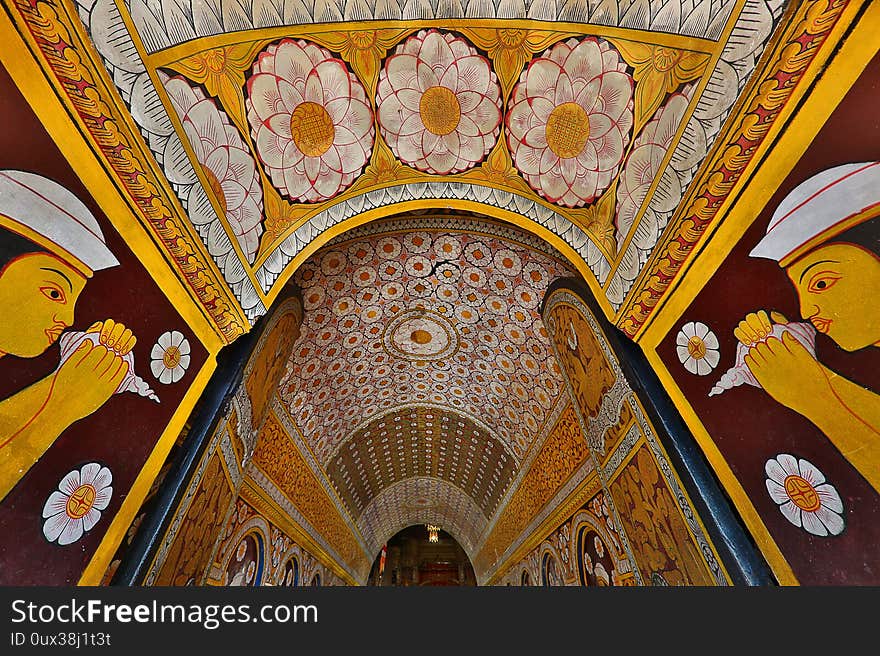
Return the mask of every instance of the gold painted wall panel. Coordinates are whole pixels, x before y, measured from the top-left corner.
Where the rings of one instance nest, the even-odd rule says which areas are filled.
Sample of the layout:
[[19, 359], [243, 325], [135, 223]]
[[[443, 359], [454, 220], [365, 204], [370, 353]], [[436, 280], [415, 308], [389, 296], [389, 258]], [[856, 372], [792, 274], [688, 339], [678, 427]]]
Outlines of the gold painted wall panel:
[[[581, 298], [569, 289], [554, 290], [545, 301], [544, 316], [573, 397], [585, 400], [575, 406], [581, 411], [579, 419], [594, 459], [599, 463], [598, 474], [608, 498], [607, 502], [622, 528], [622, 540], [636, 571], [636, 582], [645, 585], [728, 585], [729, 580], [689, 498], [637, 396], [624, 376], [618, 359], [595, 316]], [[600, 386], [596, 385], [597, 362], [609, 370]]]
[[638, 566], [645, 581], [655, 585], [662, 581], [667, 585], [713, 585], [714, 581], [682, 516], [681, 510], [674, 500], [649, 447], [643, 442], [629, 462], [610, 483], [609, 488]]
[[259, 439], [252, 463], [269, 477], [310, 523], [351, 567], [364, 557], [360, 546], [334, 504], [305, 461], [296, 446], [275, 415], [271, 410]]
[[222, 526], [233, 498], [233, 490], [223, 470], [222, 455], [218, 450], [211, 454], [207, 468], [192, 502], [187, 510], [180, 530], [176, 535], [154, 584], [159, 585], [183, 585], [202, 584], [210, 564], [211, 548], [219, 537]]
[[570, 404], [563, 412], [547, 438], [525, 477], [503, 512], [476, 559], [475, 570], [483, 571], [489, 567], [497, 554], [503, 553], [515, 538], [519, 536], [533, 518], [556, 493], [568, 479], [590, 456], [589, 450], [584, 440], [573, 408]]

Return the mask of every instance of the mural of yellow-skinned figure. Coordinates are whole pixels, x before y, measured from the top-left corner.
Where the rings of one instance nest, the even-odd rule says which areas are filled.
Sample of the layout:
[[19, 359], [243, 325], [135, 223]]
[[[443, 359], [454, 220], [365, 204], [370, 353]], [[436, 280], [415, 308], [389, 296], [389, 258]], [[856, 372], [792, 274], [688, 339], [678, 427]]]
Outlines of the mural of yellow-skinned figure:
[[742, 490], [761, 520], [750, 527], [766, 549], [769, 561], [783, 581], [807, 584], [868, 584], [877, 582], [880, 493], [880, 313], [876, 300], [880, 287], [880, 135], [873, 108], [880, 57], [874, 56], [783, 178], [769, 181], [774, 191], [762, 198], [767, 182], [758, 180], [749, 191], [758, 207], [730, 215], [747, 226], [706, 283], [665, 333], [656, 351], [672, 376], [667, 388], [684, 396], [693, 411], [682, 410], [698, 434], [704, 429], [725, 464], [716, 468], [730, 491]]
[[72, 135], [65, 143], [54, 140], [4, 68], [0, 68], [0, 120], [13, 128], [0, 133], [0, 341], [0, 552], [4, 553], [0, 584], [77, 584], [95, 558], [103, 558], [113, 522], [131, 524], [141, 499], [131, 490], [151, 459], [155, 468], [181, 430], [169, 429], [176, 415], [189, 412], [185, 398], [206, 364], [208, 353], [198, 334], [190, 327], [186, 305], [173, 300], [149, 272], [151, 253], [135, 252], [118, 226], [133, 219], [114, 199], [112, 187], [79, 178], [87, 162], [68, 160], [60, 148], [77, 146]]
[[[765, 257], [780, 263], [797, 292], [801, 317], [847, 352], [880, 346], [880, 309], [875, 298], [880, 286], [880, 178], [880, 162], [844, 164], [821, 172], [798, 185], [778, 207], [763, 239], [750, 254], [755, 257]], [[776, 400], [812, 421], [876, 489], [880, 492], [880, 396], [830, 369], [817, 359], [809, 331], [801, 341], [794, 335], [803, 334], [785, 328], [791, 324], [780, 312], [761, 310], [748, 314], [733, 331], [739, 342], [748, 348], [743, 361], [760, 386]]]
[[[118, 262], [107, 247], [96, 219], [77, 197], [56, 182], [36, 174], [22, 171], [4, 170], [0, 172], [0, 304], [14, 320], [0, 323], [0, 357], [11, 355], [26, 358], [38, 357], [62, 337], [62, 333], [73, 325], [76, 302], [95, 271], [118, 266]], [[62, 361], [53, 373], [0, 402], [0, 499], [69, 425], [97, 410], [117, 391], [144, 389], [144, 382], [132, 373], [131, 351], [137, 340], [128, 327], [111, 319], [93, 323], [85, 333], [68, 333], [62, 343]]]

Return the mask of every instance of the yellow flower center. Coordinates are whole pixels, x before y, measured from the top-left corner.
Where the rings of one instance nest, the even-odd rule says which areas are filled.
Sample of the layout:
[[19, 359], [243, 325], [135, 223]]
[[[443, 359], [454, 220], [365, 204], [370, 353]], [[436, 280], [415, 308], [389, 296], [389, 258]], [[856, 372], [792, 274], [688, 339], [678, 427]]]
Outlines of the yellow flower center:
[[461, 111], [458, 100], [451, 90], [442, 86], [435, 86], [428, 89], [423, 93], [420, 103], [420, 116], [425, 128], [433, 134], [442, 136], [453, 132], [460, 121]]
[[590, 134], [589, 118], [585, 110], [578, 103], [570, 102], [558, 106], [550, 113], [545, 130], [546, 140], [551, 150], [559, 157], [565, 159], [575, 157], [583, 151]]
[[181, 355], [179, 348], [174, 346], [170, 346], [165, 351], [163, 357], [163, 364], [168, 369], [173, 369], [180, 363]]
[[413, 331], [409, 338], [415, 343], [422, 345], [430, 343], [432, 340], [432, 335], [427, 331], [420, 329], [416, 329], [418, 330]]
[[291, 116], [290, 128], [293, 142], [304, 155], [312, 157], [318, 157], [327, 151], [333, 143], [335, 135], [335, 128], [329, 115], [325, 108], [315, 102], [303, 102], [297, 106]]
[[654, 48], [652, 53], [653, 67], [660, 72], [665, 72], [671, 70], [678, 62], [681, 57], [681, 52], [667, 47], [658, 46]]
[[784, 480], [784, 485], [786, 492], [791, 500], [801, 509], [808, 512], [816, 512], [821, 506], [821, 501], [818, 494], [815, 489], [810, 483], [800, 476], [794, 475], [790, 475]]
[[704, 358], [706, 354], [706, 346], [704, 340], [698, 336], [694, 336], [689, 339], [687, 346], [688, 352], [691, 357], [698, 360]]
[[203, 171], [208, 182], [208, 185], [215, 196], [220, 205], [225, 212], [227, 206], [224, 193], [220, 182], [214, 173], [208, 167], [202, 167]]
[[226, 58], [225, 51], [221, 48], [216, 48], [205, 52], [203, 56], [206, 67], [211, 71], [215, 73], [219, 73], [224, 69]]
[[75, 489], [68, 499], [66, 506], [66, 514], [72, 519], [78, 519], [84, 517], [91, 509], [94, 504], [96, 496], [96, 490], [92, 485], [84, 484]]

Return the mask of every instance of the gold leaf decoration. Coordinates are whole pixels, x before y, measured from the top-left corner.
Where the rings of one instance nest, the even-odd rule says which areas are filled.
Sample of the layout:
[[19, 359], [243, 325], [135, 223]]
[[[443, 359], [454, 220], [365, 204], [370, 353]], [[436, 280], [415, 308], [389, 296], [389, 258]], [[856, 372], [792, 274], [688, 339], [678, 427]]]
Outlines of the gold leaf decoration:
[[614, 222], [616, 205], [615, 198], [618, 179], [615, 180], [602, 196], [594, 203], [588, 207], [578, 210], [569, 211], [572, 220], [582, 228], [603, 251], [608, 258], [613, 260], [617, 252], [617, 242], [615, 236], [615, 227]]
[[669, 93], [676, 91], [682, 84], [699, 78], [703, 73], [709, 60], [708, 54], [618, 39], [609, 39], [620, 52], [626, 62], [634, 69], [633, 76], [635, 83], [635, 117], [634, 134], [638, 134], [641, 129], [650, 119]]
[[264, 45], [262, 41], [212, 48], [195, 54], [178, 61], [168, 64], [168, 67], [182, 74], [191, 80], [203, 85], [209, 94], [216, 97], [241, 132], [247, 136], [249, 132], [245, 115], [245, 107], [243, 91], [245, 80], [245, 72], [250, 68], [258, 50]]
[[463, 177], [470, 178], [512, 188], [534, 198], [534, 193], [514, 168], [512, 158], [506, 146], [504, 131], [502, 130], [497, 143], [489, 155], [480, 167], [466, 173]]
[[343, 59], [350, 64], [354, 72], [367, 89], [371, 98], [375, 95], [381, 61], [385, 56], [389, 49], [401, 40], [412, 29], [381, 29], [377, 30], [342, 31], [317, 34], [309, 37], [331, 50], [340, 54]]
[[564, 35], [553, 31], [509, 28], [473, 28], [462, 30], [476, 45], [488, 53], [494, 64], [494, 69], [501, 85], [503, 98], [507, 98], [525, 65], [537, 53], [544, 50]]

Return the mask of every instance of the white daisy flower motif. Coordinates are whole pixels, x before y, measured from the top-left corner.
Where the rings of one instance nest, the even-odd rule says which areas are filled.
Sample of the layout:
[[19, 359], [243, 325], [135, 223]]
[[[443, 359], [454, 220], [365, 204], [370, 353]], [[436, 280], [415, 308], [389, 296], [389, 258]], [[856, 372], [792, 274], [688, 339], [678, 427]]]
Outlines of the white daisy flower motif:
[[160, 336], [157, 342], [153, 347], [151, 353], [151, 370], [154, 376], [163, 384], [177, 383], [183, 376], [190, 365], [190, 354], [191, 350], [189, 342], [181, 332], [174, 330], [166, 332]]
[[567, 207], [580, 207], [592, 202], [608, 188], [622, 163], [633, 124], [633, 80], [627, 71], [627, 65], [607, 41], [592, 36], [580, 40], [572, 39], [558, 43], [530, 62], [513, 91], [506, 119], [508, 144], [516, 167], [534, 190], [549, 201]]
[[44, 520], [43, 533], [48, 542], [56, 542], [62, 546], [71, 544], [77, 541], [97, 524], [103, 511], [107, 508], [112, 496], [112, 475], [109, 469], [98, 463], [88, 463], [81, 468], [70, 472], [61, 480], [56, 491], [52, 492], [45, 503], [42, 513]]
[[781, 454], [766, 462], [765, 471], [767, 476], [766, 485], [769, 495], [779, 508], [785, 518], [797, 527], [802, 528], [810, 534], [822, 537], [841, 534], [845, 526], [843, 515], [843, 503], [836, 489], [826, 481], [825, 476], [811, 463], [804, 459], [798, 459], [789, 454]]
[[431, 29], [422, 31], [406, 40], [386, 61], [379, 79], [377, 91], [377, 111], [381, 134], [396, 157], [406, 164], [430, 174], [454, 174], [471, 168], [483, 159], [496, 143], [501, 123], [501, 102], [500, 87], [488, 61], [461, 37]]
[[[259, 240], [262, 233], [263, 193], [256, 165], [248, 147], [225, 113], [218, 107], [215, 100], [207, 97], [200, 88], [190, 86], [182, 76], [169, 77], [160, 71], [159, 74], [189, 142], [207, 180], [212, 193], [223, 210], [226, 218], [248, 262], [253, 263], [259, 247]], [[203, 225], [211, 220], [211, 216], [204, 213], [209, 204], [191, 196], [190, 208], [195, 225]], [[209, 240], [213, 241], [213, 231], [222, 228], [216, 223], [209, 233]]]
[[677, 334], [676, 341], [678, 358], [688, 372], [698, 375], [705, 375], [709, 373], [718, 365], [720, 358], [718, 339], [705, 323], [697, 321], [685, 324]]
[[302, 40], [285, 39], [279, 43], [271, 45], [259, 55], [247, 84], [247, 113], [258, 155], [276, 188], [295, 202], [316, 202], [330, 199], [352, 184], [367, 162], [372, 151], [374, 135], [373, 112], [362, 85], [348, 70], [343, 62], [318, 45]]

